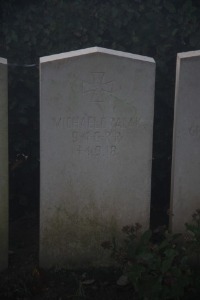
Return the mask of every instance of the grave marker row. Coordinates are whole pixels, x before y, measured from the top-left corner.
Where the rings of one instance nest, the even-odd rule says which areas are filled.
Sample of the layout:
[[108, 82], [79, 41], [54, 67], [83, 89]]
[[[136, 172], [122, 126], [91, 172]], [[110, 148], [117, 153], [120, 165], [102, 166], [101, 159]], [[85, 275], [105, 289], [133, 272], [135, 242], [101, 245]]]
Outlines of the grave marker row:
[[[155, 61], [151, 58], [97, 47], [40, 58], [40, 172], [41, 176], [40, 195], [40, 265], [46, 268], [53, 266], [75, 268], [108, 265], [110, 260], [100, 246], [101, 242], [120, 236], [121, 227], [137, 222], [142, 224], [145, 230], [149, 225], [153, 124], [155, 69]], [[200, 120], [199, 116], [200, 108], [200, 51], [177, 54], [177, 68], [174, 121], [171, 197], [171, 227], [174, 232], [182, 232], [186, 221], [190, 220], [191, 215], [200, 205]], [[6, 268], [8, 260], [8, 189], [7, 84], [7, 61], [0, 57], [0, 209], [0, 270]]]

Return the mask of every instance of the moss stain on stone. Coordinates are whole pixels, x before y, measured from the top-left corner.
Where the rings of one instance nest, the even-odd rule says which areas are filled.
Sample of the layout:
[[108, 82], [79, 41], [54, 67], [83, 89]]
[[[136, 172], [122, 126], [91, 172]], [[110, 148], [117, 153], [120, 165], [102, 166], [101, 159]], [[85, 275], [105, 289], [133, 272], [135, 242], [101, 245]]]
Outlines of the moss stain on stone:
[[108, 253], [101, 247], [101, 243], [106, 240], [111, 240], [119, 234], [121, 228], [119, 228], [118, 221], [116, 217], [112, 215], [109, 217], [103, 217], [102, 213], [97, 208], [93, 207], [86, 213], [86, 208], [81, 213], [77, 211], [73, 213], [64, 208], [60, 209], [56, 209], [55, 213], [46, 221], [45, 219], [46, 227], [41, 236], [41, 242], [42, 246], [45, 250], [45, 256], [46, 264], [50, 261], [57, 265], [63, 265], [63, 263], [67, 266], [72, 268], [76, 267], [103, 266], [110, 265], [110, 259]]

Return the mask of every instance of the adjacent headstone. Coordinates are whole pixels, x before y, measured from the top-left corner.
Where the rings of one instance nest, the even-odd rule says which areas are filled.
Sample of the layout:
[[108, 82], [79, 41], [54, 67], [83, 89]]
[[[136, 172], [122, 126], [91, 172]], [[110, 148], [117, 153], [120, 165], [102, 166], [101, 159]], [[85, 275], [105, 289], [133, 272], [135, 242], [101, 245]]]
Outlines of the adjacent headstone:
[[101, 243], [106, 240], [111, 240], [119, 234], [123, 226], [140, 222], [146, 229], [149, 225], [152, 148], [154, 97], [155, 63], [152, 58], [96, 47], [92, 48], [44, 57], [40, 59], [40, 123], [41, 127], [40, 140], [41, 154], [40, 243], [40, 265], [44, 267], [56, 266], [61, 267], [75, 268], [97, 266], [105, 266], [108, 262], [107, 252], [101, 248]]
[[191, 51], [193, 52], [179, 53], [177, 57], [176, 84], [175, 102], [174, 123], [173, 152], [172, 165], [171, 198], [171, 227], [174, 232], [183, 232], [185, 228], [184, 224], [191, 221], [192, 215], [196, 209], [200, 208], [200, 51]]
[[0, 271], [6, 268], [8, 264], [8, 118], [8, 108], [7, 85], [7, 60], [0, 57]]

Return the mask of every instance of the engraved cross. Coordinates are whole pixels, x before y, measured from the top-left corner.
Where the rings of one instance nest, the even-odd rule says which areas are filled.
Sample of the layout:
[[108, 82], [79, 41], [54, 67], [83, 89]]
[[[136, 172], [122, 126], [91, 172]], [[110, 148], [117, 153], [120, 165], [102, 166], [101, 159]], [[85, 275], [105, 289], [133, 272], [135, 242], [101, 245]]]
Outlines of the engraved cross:
[[83, 93], [90, 93], [91, 95], [91, 102], [104, 102], [105, 100], [105, 96], [113, 93], [113, 81], [105, 82], [104, 81], [105, 73], [103, 72], [94, 72], [93, 75], [93, 83], [88, 83], [90, 82], [83, 81]]

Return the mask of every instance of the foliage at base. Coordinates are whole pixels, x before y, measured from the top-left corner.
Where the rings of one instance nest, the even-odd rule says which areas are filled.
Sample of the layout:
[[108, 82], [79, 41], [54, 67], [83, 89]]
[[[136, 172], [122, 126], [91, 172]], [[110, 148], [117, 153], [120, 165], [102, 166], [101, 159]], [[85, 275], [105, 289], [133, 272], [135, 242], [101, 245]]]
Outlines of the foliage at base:
[[141, 233], [141, 225], [136, 223], [134, 226], [125, 226], [122, 230], [126, 236], [123, 245], [117, 247], [116, 243], [104, 242], [102, 245], [105, 249], [109, 249], [113, 258], [119, 263], [123, 272], [127, 277], [130, 283], [134, 288], [138, 295], [139, 299], [158, 300], [160, 299], [167, 300], [189, 299], [186, 296], [191, 295], [195, 296], [199, 292], [200, 272], [191, 263], [191, 257], [195, 258], [195, 263], [199, 268], [200, 238], [200, 209], [193, 216], [193, 220], [191, 224], [186, 224], [186, 230], [191, 236], [190, 240], [184, 240], [184, 234], [173, 234], [162, 229], [159, 234], [159, 241], [154, 242], [155, 233], [150, 230]]

